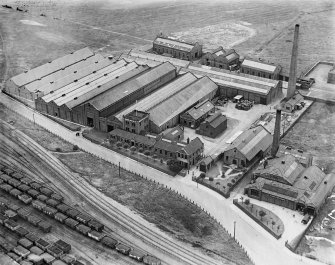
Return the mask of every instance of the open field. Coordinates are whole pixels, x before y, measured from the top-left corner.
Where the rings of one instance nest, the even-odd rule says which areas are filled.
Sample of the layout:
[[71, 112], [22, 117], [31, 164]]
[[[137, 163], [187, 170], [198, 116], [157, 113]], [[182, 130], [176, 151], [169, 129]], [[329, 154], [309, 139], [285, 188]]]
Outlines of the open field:
[[119, 176], [118, 168], [102, 160], [87, 154], [79, 154], [75, 155], [67, 154], [58, 154], [57, 157], [66, 165], [74, 171], [78, 173], [93, 185], [101, 190], [110, 197], [142, 215], [146, 219], [157, 226], [164, 231], [187, 243], [193, 244], [197, 241], [201, 243], [203, 250], [210, 254], [214, 253], [218, 255], [235, 261], [239, 264], [249, 264], [249, 260], [236, 243], [215, 221], [207, 216], [203, 211], [175, 193], [162, 187], [156, 183], [147, 181], [140, 177], [125, 171], [121, 169], [121, 175]]

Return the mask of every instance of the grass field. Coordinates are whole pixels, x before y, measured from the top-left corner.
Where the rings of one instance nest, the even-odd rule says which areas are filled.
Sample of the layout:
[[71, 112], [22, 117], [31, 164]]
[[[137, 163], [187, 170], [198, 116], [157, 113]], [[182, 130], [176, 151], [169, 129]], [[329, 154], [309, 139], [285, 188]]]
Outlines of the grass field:
[[250, 264], [249, 259], [234, 240], [226, 233], [222, 227], [200, 209], [175, 193], [153, 182], [147, 181], [140, 177], [123, 170], [122, 169], [119, 177], [118, 167], [112, 165], [91, 155], [84, 153], [79, 154], [56, 154], [57, 157], [66, 165], [74, 171], [80, 174], [94, 186], [102, 190], [110, 197], [142, 215], [145, 219], [154, 224], [162, 230], [172, 235], [181, 240], [191, 244], [199, 241], [207, 254], [214, 253], [222, 257], [225, 257], [239, 264]]

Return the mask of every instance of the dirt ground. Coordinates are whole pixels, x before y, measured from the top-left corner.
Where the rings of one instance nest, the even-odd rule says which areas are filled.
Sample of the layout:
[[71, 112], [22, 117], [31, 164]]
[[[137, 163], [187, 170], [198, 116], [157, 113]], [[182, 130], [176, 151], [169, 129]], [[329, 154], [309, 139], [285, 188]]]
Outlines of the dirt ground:
[[0, 119], [1, 119], [9, 123], [19, 130], [23, 132], [43, 146], [45, 148], [51, 151], [57, 151], [68, 152], [73, 151], [73, 145], [61, 139], [55, 135], [50, 134], [50, 133], [41, 127], [13, 112], [4, 107], [1, 103], [0, 106]]
[[155, 224], [162, 230], [172, 235], [181, 240], [192, 244], [199, 241], [204, 249], [209, 253], [215, 253], [221, 256], [242, 264], [249, 264], [249, 260], [234, 240], [212, 219], [206, 215], [203, 211], [175, 193], [153, 182], [147, 181], [140, 177], [122, 170], [119, 177], [118, 167], [110, 164], [102, 160], [88, 154], [81, 153], [76, 155], [68, 154], [56, 154], [57, 157], [74, 171], [80, 174], [94, 186], [103, 191], [110, 197], [142, 215], [148, 221]]

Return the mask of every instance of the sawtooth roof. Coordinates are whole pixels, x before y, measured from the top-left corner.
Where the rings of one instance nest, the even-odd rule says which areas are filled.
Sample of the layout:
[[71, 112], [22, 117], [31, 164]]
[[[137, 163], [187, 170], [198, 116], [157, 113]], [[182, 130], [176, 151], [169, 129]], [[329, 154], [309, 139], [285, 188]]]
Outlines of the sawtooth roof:
[[236, 138], [227, 149], [228, 150], [235, 148], [245, 156], [249, 161], [253, 159], [260, 151], [265, 151], [271, 146], [273, 139], [272, 135], [262, 126], [260, 125], [253, 128], [249, 129], [245, 131]]
[[202, 77], [195, 82], [180, 91], [159, 104], [147, 111], [150, 113], [150, 119], [158, 126], [160, 126], [174, 117], [180, 114], [200, 100], [204, 98], [207, 95], [217, 90], [218, 86], [210, 79], [207, 77]]
[[94, 55], [94, 53], [87, 47], [49, 62], [45, 64], [32, 69], [26, 72], [13, 77], [10, 79], [19, 87], [25, 85], [34, 81], [42, 78], [52, 73], [60, 70], [78, 62]]
[[119, 85], [112, 90], [109, 90], [101, 94], [93, 99], [89, 101], [90, 104], [100, 111], [115, 103], [123, 98], [128, 95], [149, 84], [154, 81], [159, 79], [163, 76], [177, 69], [169, 62], [166, 62], [134, 78]]

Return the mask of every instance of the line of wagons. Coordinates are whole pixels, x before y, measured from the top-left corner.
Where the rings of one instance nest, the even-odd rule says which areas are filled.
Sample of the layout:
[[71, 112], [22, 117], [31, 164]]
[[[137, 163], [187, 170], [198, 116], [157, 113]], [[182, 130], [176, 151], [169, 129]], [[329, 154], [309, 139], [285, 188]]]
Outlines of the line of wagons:
[[[45, 187], [29, 178], [25, 177], [21, 174], [5, 167], [0, 169], [0, 188], [6, 192], [17, 198], [25, 204], [32, 204], [33, 207], [39, 211], [49, 216], [84, 235], [89, 237], [103, 244], [109, 248], [114, 249], [123, 254], [149, 265], [160, 265], [161, 261], [155, 257], [144, 254], [122, 243], [110, 236], [102, 233], [104, 225], [85, 214], [71, 207], [63, 202], [64, 198], [49, 188]], [[18, 206], [12, 203], [7, 205], [11, 211], [16, 212], [21, 217], [30, 223], [41, 228], [45, 232], [51, 232], [51, 226], [46, 221], [42, 221], [38, 216], [32, 214], [28, 208]], [[25, 229], [21, 227], [20, 230]]]

